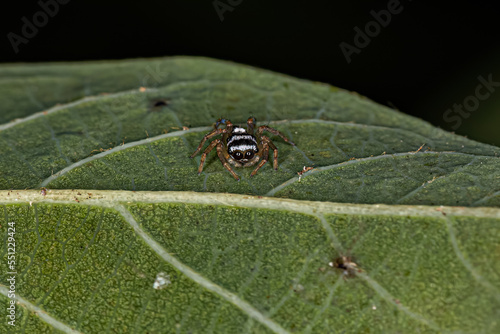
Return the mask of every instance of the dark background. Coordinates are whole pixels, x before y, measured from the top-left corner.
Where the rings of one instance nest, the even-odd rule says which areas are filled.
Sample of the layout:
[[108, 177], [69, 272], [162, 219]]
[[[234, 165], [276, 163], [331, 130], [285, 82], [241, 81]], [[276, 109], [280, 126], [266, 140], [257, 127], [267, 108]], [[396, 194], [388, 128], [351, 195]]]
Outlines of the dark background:
[[0, 62], [24, 62], [114, 59], [176, 55], [198, 55], [234, 61], [288, 74], [296, 77], [324, 82], [359, 93], [381, 103], [426, 120], [437, 126], [486, 143], [500, 145], [500, 86], [496, 88], [467, 118], [461, 117], [461, 124], [444, 120], [443, 114], [456, 103], [461, 104], [468, 96], [474, 96], [479, 76], [500, 82], [500, 10], [494, 1], [429, 2], [400, 0], [401, 13], [391, 16], [391, 21], [357, 54], [352, 54], [349, 64], [339, 46], [343, 41], [354, 46], [355, 26], [363, 30], [366, 24], [374, 19], [370, 12], [386, 9], [390, 1], [287, 1], [219, 0], [233, 9], [223, 12], [223, 21], [215, 9], [213, 0], [131, 1], [66, 0], [68, 4], [60, 5], [59, 12], [51, 18], [27, 44], [21, 44], [16, 55], [7, 37], [8, 32], [20, 33], [24, 16], [30, 20], [41, 8], [37, 1], [25, 1], [15, 8], [3, 6], [1, 23]]

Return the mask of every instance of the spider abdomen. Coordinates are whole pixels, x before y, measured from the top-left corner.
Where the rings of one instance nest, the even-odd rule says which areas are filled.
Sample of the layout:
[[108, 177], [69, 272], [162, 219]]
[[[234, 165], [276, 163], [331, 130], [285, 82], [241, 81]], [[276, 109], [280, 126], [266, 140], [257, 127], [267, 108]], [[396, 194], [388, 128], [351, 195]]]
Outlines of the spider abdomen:
[[258, 152], [258, 144], [255, 136], [247, 134], [236, 134], [228, 137], [227, 142], [228, 152], [231, 154], [235, 152], [235, 151], [239, 151], [243, 152], [249, 150], [253, 150], [254, 152]]
[[250, 166], [256, 163], [260, 158], [257, 154], [258, 150], [258, 143], [256, 137], [253, 135], [246, 133], [246, 131], [240, 131], [235, 134], [228, 137], [226, 142], [227, 146], [227, 151], [230, 157], [229, 162], [237, 167]]

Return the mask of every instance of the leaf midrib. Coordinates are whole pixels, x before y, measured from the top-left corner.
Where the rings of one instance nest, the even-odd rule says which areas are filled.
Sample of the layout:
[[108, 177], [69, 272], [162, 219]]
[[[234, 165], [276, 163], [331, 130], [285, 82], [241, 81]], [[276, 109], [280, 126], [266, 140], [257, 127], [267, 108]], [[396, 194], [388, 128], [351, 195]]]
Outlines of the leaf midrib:
[[319, 212], [326, 214], [379, 215], [426, 217], [443, 218], [443, 211], [448, 216], [472, 217], [500, 219], [500, 208], [490, 207], [435, 206], [427, 205], [403, 205], [339, 203], [324, 201], [313, 201], [224, 193], [210, 193], [186, 191], [142, 191], [75, 189], [70, 190], [62, 189], [48, 189], [45, 196], [38, 190], [0, 190], [0, 204], [16, 204], [51, 203], [92, 205], [110, 208], [119, 203], [181, 203], [213, 205], [222, 205], [246, 208], [269, 209], [315, 215]]

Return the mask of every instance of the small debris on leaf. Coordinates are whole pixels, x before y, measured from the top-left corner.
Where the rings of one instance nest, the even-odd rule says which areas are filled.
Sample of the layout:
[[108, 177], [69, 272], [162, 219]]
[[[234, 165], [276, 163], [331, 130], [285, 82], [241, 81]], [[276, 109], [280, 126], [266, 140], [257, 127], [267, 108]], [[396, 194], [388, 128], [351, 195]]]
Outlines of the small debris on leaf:
[[153, 110], [151, 111], [158, 111], [163, 107], [165, 107], [169, 105], [170, 104], [170, 100], [165, 98], [159, 98], [161, 99], [156, 99], [151, 102], [151, 107]]
[[306, 172], [315, 168], [311, 167], [308, 167], [304, 166], [302, 171], [296, 173], [299, 175], [299, 178], [298, 180], [300, 183], [302, 175]]
[[343, 271], [343, 274], [345, 278], [352, 278], [356, 276], [356, 273], [362, 272], [362, 270], [358, 268], [357, 264], [355, 263], [351, 257], [342, 256], [337, 258], [333, 261], [328, 264], [330, 267], [339, 269]]
[[443, 209], [445, 208], [442, 206], [440, 206], [440, 207], [436, 209], [436, 211], [440, 211], [445, 217], [446, 215], [446, 214]]
[[161, 272], [157, 274], [157, 275], [153, 285], [153, 288], [158, 290], [166, 288], [167, 286], [171, 284], [170, 275], [165, 274], [164, 272]]
[[421, 149], [422, 151], [423, 146], [424, 148], [425, 143], [421, 145], [419, 149], [411, 153], [418, 153]]

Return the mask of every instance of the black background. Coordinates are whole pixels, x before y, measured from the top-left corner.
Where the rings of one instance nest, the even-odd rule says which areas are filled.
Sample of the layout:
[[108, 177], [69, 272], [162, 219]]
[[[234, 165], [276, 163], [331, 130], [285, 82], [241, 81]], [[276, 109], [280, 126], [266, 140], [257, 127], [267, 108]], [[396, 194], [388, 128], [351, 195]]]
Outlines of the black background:
[[32, 18], [41, 8], [37, 1], [25, 1], [14, 8], [3, 4], [1, 27], [0, 62], [23, 62], [116, 59], [178, 55], [200, 55], [239, 62], [307, 79], [324, 82], [359, 93], [381, 103], [426, 120], [437, 126], [486, 143], [500, 145], [500, 86], [455, 129], [451, 128], [457, 123], [444, 121], [443, 114], [455, 103], [461, 103], [469, 96], [474, 95], [479, 76], [486, 78], [491, 75], [494, 82], [500, 82], [500, 10], [494, 1], [431, 2], [400, 0], [402, 12], [391, 16], [391, 21], [348, 63], [339, 46], [343, 42], [353, 45], [356, 26], [363, 30], [368, 22], [374, 20], [370, 12], [386, 9], [390, 1], [289, 1], [219, 0], [222, 4], [239, 3], [224, 13], [222, 22], [212, 0], [140, 1], [121, 1], [69, 0], [28, 43], [19, 45], [19, 52], [15, 53], [7, 37], [10, 31], [21, 35], [22, 17]]

